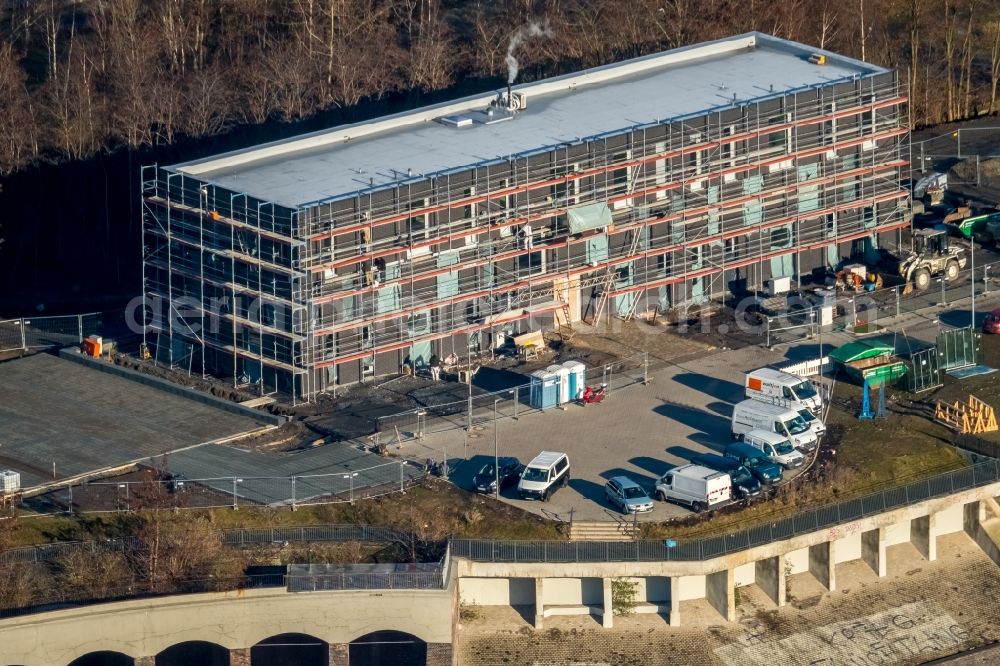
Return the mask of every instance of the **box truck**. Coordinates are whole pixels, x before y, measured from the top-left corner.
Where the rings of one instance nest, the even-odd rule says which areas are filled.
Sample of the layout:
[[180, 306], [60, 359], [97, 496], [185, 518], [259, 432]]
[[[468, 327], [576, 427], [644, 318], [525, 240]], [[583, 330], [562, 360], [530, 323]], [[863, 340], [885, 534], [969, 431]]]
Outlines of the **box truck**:
[[768, 430], [787, 437], [795, 448], [808, 452], [816, 448], [818, 441], [816, 434], [795, 409], [749, 399], [737, 404], [734, 408], [731, 423], [731, 430], [734, 439], [741, 439], [746, 433], [756, 429]]
[[762, 368], [748, 373], [745, 377], [745, 397], [788, 407], [800, 407], [808, 409], [815, 414], [820, 414], [822, 406], [822, 401], [816, 388], [809, 380], [778, 370], [770, 368]]
[[670, 470], [656, 482], [655, 497], [661, 501], [673, 501], [689, 505], [693, 511], [699, 511], [705, 508], [712, 508], [727, 503], [731, 498], [732, 483], [728, 474], [697, 465], [689, 464]]

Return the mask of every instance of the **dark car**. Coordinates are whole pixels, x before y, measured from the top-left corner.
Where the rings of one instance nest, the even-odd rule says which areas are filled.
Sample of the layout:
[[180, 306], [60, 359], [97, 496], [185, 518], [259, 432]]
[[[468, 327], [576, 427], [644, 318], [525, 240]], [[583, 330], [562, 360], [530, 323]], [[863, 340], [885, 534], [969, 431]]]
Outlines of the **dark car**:
[[988, 313], [983, 323], [982, 329], [983, 333], [992, 334], [1000, 334], [1000, 308]]
[[714, 454], [698, 454], [691, 456], [691, 462], [729, 475], [731, 479], [733, 497], [745, 499], [757, 496], [761, 491], [761, 485], [757, 478], [745, 467], [734, 459]]
[[[485, 464], [473, 478], [472, 483], [473, 489], [478, 492], [488, 493], [496, 491], [496, 483], [497, 475], [492, 461]], [[499, 480], [501, 489], [517, 481], [523, 468], [518, 459], [513, 457], [501, 457], [499, 461]]]

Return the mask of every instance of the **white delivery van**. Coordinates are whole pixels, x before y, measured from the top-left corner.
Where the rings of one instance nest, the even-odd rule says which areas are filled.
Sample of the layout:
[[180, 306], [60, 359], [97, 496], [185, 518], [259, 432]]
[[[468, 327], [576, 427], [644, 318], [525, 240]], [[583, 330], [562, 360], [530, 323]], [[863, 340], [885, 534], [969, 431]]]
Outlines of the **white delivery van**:
[[826, 432], [825, 424], [815, 415], [807, 409], [804, 408], [797, 410], [800, 415], [813, 432], [814, 432], [819, 439], [824, 436]]
[[670, 500], [689, 505], [694, 512], [724, 504], [730, 500], [732, 483], [728, 474], [693, 464], [689, 464], [670, 470], [657, 481], [655, 491], [656, 498], [662, 501]]
[[822, 407], [822, 401], [815, 387], [809, 380], [778, 370], [770, 368], [763, 368], [747, 373], [745, 379], [745, 397], [751, 399], [774, 403], [788, 407], [800, 407], [808, 409], [815, 414], [819, 414]]
[[796, 410], [791, 408], [755, 400], [745, 400], [734, 406], [731, 428], [734, 439], [739, 439], [748, 432], [755, 429], [769, 430], [788, 438], [794, 447], [807, 452], [815, 449], [818, 442], [817, 436], [805, 422]]
[[771, 461], [788, 469], [799, 467], [804, 463], [805, 459], [802, 453], [795, 449], [786, 435], [780, 435], [769, 430], [755, 429], [743, 434], [743, 442], [763, 452]]
[[534, 458], [523, 470], [517, 487], [518, 494], [521, 499], [539, 499], [545, 502], [559, 488], [564, 486], [568, 483], [570, 472], [570, 464], [567, 454], [559, 452], [543, 451]]

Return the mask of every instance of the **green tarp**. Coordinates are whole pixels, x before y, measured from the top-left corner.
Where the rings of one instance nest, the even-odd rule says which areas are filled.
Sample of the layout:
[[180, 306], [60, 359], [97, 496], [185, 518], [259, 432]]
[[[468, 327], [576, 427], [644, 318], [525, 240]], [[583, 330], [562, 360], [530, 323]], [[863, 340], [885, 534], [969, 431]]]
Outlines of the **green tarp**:
[[612, 216], [606, 201], [587, 205], [574, 207], [567, 210], [569, 233], [574, 234], [608, 226], [612, 224]]
[[832, 351], [829, 355], [832, 359], [842, 364], [846, 364], [857, 361], [893, 353], [895, 348], [891, 345], [886, 345], [881, 343], [864, 341], [856, 341], [844, 345]]

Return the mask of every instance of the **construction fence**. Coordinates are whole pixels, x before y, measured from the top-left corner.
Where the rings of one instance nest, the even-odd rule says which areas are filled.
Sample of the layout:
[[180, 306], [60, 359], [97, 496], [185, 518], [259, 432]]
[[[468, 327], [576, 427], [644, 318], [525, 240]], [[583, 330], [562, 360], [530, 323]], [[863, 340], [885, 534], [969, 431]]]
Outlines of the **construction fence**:
[[[832, 322], [822, 327], [822, 306], [797, 297], [789, 299], [788, 311], [762, 317], [762, 343], [769, 347], [782, 344], [794, 344], [806, 339], [818, 339], [821, 330], [832, 331], [850, 330], [856, 327], [867, 327], [867, 331], [874, 331], [903, 314], [937, 306], [946, 306], [970, 298], [975, 287], [977, 298], [985, 298], [998, 289], [995, 278], [1000, 278], [1000, 261], [975, 267], [975, 275], [970, 267], [961, 270], [957, 278], [951, 281], [937, 280], [930, 289], [904, 294], [904, 287], [900, 285], [873, 291], [848, 294], [839, 291], [833, 306]], [[939, 320], [942, 325], [957, 327], [973, 325], [966, 313], [964, 321], [959, 315], [953, 320]]]
[[25, 517], [90, 512], [127, 512], [148, 509], [192, 509], [258, 507], [295, 507], [324, 504], [347, 503], [403, 492], [422, 481], [427, 475], [426, 467], [396, 458], [371, 467], [324, 474], [311, 474], [281, 477], [233, 476], [206, 478], [188, 478], [175, 474], [168, 480], [143, 479], [138, 480], [87, 481], [55, 486], [41, 494], [23, 498], [19, 504]]
[[0, 320], [0, 353], [21, 351], [26, 352], [35, 350], [79, 344], [88, 336], [102, 333], [107, 313], [89, 313], [85, 314], [60, 316], [45, 316]]

